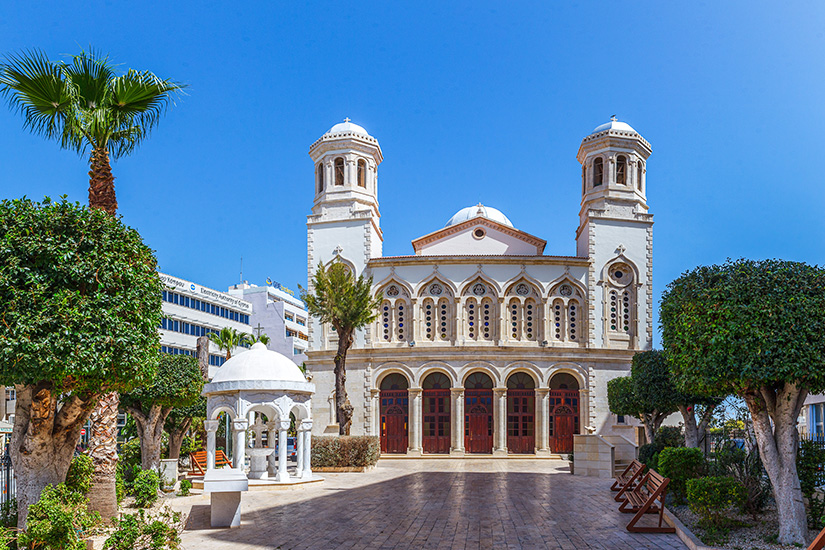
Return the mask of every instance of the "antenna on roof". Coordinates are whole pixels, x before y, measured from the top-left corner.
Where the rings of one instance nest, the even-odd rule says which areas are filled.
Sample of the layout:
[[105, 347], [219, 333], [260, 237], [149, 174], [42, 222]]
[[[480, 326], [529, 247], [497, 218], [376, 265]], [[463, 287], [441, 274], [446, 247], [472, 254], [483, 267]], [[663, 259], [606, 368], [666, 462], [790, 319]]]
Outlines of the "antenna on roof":
[[614, 114], [612, 115], [611, 116], [611, 121], [616, 121], [618, 120], [616, 115]]
[[239, 282], [243, 283], [243, 260], [241, 256], [240, 261], [240, 280]]

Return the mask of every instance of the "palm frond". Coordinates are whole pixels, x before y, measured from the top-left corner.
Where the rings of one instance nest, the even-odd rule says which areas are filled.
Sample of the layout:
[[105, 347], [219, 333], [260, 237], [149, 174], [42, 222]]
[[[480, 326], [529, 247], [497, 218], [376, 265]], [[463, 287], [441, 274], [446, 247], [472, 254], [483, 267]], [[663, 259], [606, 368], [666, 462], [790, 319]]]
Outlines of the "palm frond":
[[79, 103], [89, 109], [105, 105], [110, 94], [110, 81], [116, 77], [113, 66], [109, 61], [108, 56], [103, 56], [100, 52], [92, 51], [73, 56], [72, 63], [62, 64], [62, 68], [72, 85]]

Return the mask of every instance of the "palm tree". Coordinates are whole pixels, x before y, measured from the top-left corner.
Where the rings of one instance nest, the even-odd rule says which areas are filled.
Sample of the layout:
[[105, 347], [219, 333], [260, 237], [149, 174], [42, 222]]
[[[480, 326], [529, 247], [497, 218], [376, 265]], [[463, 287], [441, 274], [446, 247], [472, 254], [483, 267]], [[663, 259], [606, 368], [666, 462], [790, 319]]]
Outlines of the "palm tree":
[[[150, 72], [130, 70], [121, 75], [116, 74], [114, 65], [98, 52], [82, 52], [68, 62], [52, 62], [42, 51], [34, 50], [6, 56], [0, 64], [0, 90], [11, 106], [23, 115], [25, 128], [58, 142], [61, 148], [73, 150], [82, 155], [89, 153], [90, 172], [89, 205], [115, 215], [118, 208], [109, 157], [116, 159], [133, 152], [159, 120], [172, 98], [184, 85], [159, 78]], [[117, 458], [117, 416], [119, 401], [116, 392], [102, 396], [90, 417], [90, 453], [95, 464], [94, 483], [89, 495], [91, 506], [105, 517], [114, 517], [117, 512], [115, 481]]]
[[237, 347], [248, 345], [250, 342], [251, 336], [246, 333], [240, 332], [233, 328], [227, 327], [223, 327], [219, 333], [210, 333], [209, 337], [222, 351], [226, 350], [226, 360], [231, 359], [231, 350]]
[[336, 415], [340, 435], [349, 435], [353, 407], [349, 402], [346, 391], [346, 355], [353, 342], [355, 331], [364, 327], [376, 319], [380, 305], [383, 299], [383, 295], [372, 296], [372, 278], [365, 279], [362, 274], [355, 279], [349, 267], [339, 262], [335, 262], [326, 267], [320, 263], [312, 280], [313, 294], [299, 286], [302, 299], [306, 305], [307, 311], [322, 323], [331, 323], [338, 335], [337, 353], [334, 358], [335, 367]]
[[271, 338], [265, 333], [262, 333], [258, 335], [248, 335], [248, 343], [253, 344], [259, 342], [267, 345], [271, 342]]
[[24, 126], [34, 133], [58, 141], [61, 148], [73, 150], [82, 155], [89, 153], [90, 172], [89, 205], [116, 214], [117, 205], [109, 156], [116, 160], [133, 152], [158, 122], [175, 93], [179, 92], [185, 85], [161, 79], [150, 72], [130, 70], [119, 76], [109, 59], [98, 52], [82, 52], [69, 62], [52, 62], [41, 50], [8, 55], [0, 65], [0, 91], [24, 117]]

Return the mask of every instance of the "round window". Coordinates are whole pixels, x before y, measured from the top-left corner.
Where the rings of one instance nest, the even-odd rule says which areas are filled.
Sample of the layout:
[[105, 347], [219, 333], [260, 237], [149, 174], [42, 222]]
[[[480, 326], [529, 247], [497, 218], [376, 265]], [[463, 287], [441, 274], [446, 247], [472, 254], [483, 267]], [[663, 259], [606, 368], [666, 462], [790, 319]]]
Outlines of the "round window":
[[473, 230], [473, 234], [474, 238], [478, 239], [482, 239], [486, 234], [486, 231], [482, 228], [477, 228]]

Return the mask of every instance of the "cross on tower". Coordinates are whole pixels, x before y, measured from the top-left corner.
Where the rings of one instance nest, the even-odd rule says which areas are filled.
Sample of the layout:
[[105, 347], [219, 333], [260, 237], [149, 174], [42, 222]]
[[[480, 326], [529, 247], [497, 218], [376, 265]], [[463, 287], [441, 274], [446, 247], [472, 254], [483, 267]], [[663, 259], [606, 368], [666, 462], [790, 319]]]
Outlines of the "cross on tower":
[[256, 337], [260, 338], [261, 334], [264, 329], [259, 322], [257, 327], [255, 327], [251, 330], [257, 331]]

